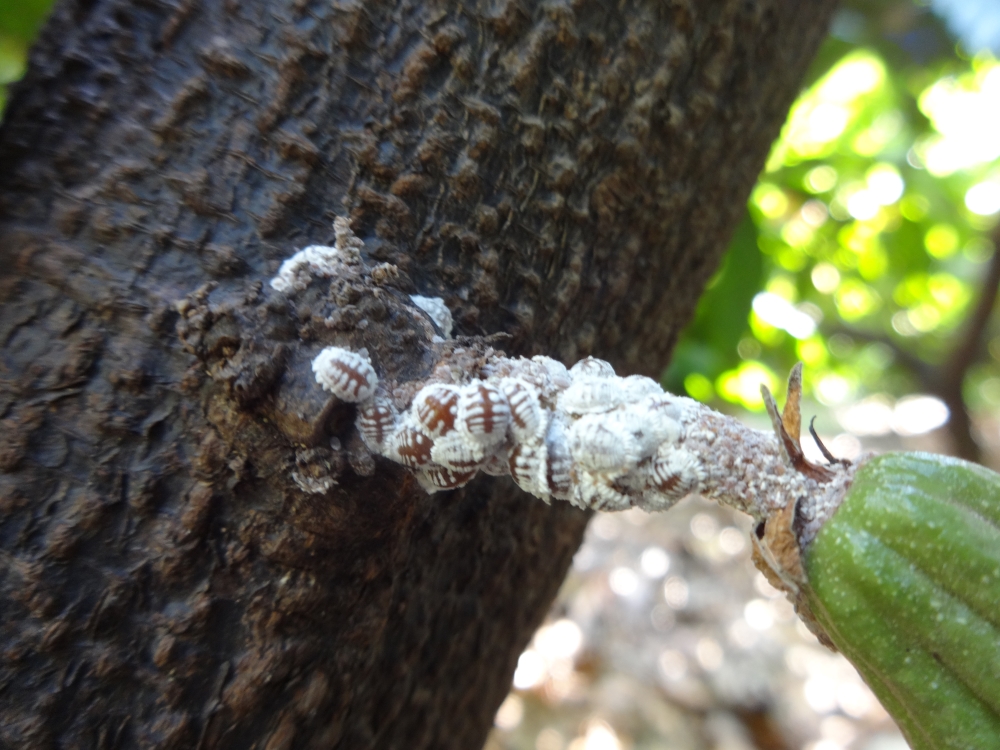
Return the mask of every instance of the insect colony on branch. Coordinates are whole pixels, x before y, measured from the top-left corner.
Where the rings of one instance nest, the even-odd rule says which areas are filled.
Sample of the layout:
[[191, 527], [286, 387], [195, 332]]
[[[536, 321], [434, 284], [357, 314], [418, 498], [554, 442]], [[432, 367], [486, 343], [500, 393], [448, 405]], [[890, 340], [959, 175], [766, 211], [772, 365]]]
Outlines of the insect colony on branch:
[[698, 492], [759, 516], [782, 506], [795, 496], [821, 492], [820, 482], [793, 470], [785, 459], [773, 434], [753, 430], [692, 400], [664, 392], [656, 382], [643, 376], [618, 377], [607, 362], [588, 357], [569, 369], [550, 357], [516, 358], [496, 356], [485, 365], [479, 377], [462, 382], [428, 382], [416, 394], [408, 408], [398, 411], [388, 393], [379, 390], [377, 376], [368, 358], [343, 348], [326, 347], [313, 362], [318, 384], [342, 400], [358, 403], [357, 428], [371, 451], [411, 468], [427, 492], [461, 487], [480, 471], [493, 475], [509, 474], [521, 489], [545, 501], [566, 500], [578, 506], [610, 511], [638, 507], [651, 511], [665, 510], [689, 493]]
[[[589, 357], [568, 368], [550, 357], [514, 358], [493, 354], [473, 377], [461, 368], [437, 367], [408, 403], [399, 403], [390, 384], [381, 384], [367, 353], [327, 346], [311, 364], [317, 384], [342, 400], [358, 404], [356, 425], [366, 445], [375, 453], [410, 468], [428, 493], [456, 488], [470, 482], [479, 471], [492, 475], [509, 474], [520, 488], [545, 501], [564, 500], [584, 509], [619, 510], [638, 507], [651, 511], [665, 510], [692, 491], [730, 505], [761, 519], [803, 496], [812, 498], [800, 527], [807, 538], [835, 506], [833, 498], [849, 479], [851, 467], [835, 465], [818, 473], [802, 472], [776, 434], [752, 429], [693, 400], [666, 393], [654, 380], [641, 376], [618, 377], [609, 363]], [[358, 263], [359, 242], [344, 219], [336, 220], [337, 247], [310, 246], [285, 262], [271, 286], [280, 291], [302, 289], [311, 275], [332, 276], [340, 263]], [[414, 303], [441, 324], [444, 305], [438, 298], [412, 297]]]

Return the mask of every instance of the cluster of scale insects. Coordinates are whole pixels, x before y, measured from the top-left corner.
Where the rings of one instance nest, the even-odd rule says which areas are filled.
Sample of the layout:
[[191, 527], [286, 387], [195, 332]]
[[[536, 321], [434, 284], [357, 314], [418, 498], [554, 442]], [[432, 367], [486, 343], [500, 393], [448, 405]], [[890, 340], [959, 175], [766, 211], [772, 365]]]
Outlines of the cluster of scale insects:
[[[328, 346], [311, 363], [318, 384], [342, 400], [358, 404], [357, 427], [365, 443], [374, 452], [410, 468], [428, 492], [459, 488], [481, 471], [493, 475], [509, 474], [521, 488], [545, 501], [564, 499], [578, 506], [606, 510], [640, 507], [650, 511], [664, 510], [693, 491], [752, 514], [758, 521], [805, 498], [802, 539], [808, 540], [835, 509], [857, 465], [833, 459], [823, 468], [806, 461], [799, 442], [800, 372], [789, 385], [788, 416], [779, 415], [769, 392], [765, 394], [775, 433], [753, 430], [692, 400], [665, 393], [655, 381], [641, 376], [617, 377], [609, 363], [589, 357], [568, 369], [550, 357], [512, 358], [496, 355], [478, 368], [476, 377], [442, 362], [422, 384], [381, 384], [366, 353]], [[355, 236], [346, 218], [335, 219], [336, 246], [308, 246], [284, 261], [270, 285], [277, 292], [295, 295], [317, 278], [374, 274], [362, 260], [363, 242]], [[440, 298], [411, 295], [411, 303], [429, 316], [445, 339], [450, 336], [451, 313]]]
[[358, 404], [357, 427], [365, 443], [374, 452], [412, 469], [427, 492], [456, 488], [468, 483], [480, 470], [492, 475], [509, 474], [521, 488], [547, 502], [554, 498], [601, 510], [620, 510], [635, 506], [662, 511], [700, 487], [704, 474], [696, 454], [684, 448], [685, 426], [700, 404], [665, 393], [656, 382], [643, 376], [617, 377], [609, 363], [588, 357], [569, 369], [551, 358], [515, 359], [495, 356], [483, 369], [481, 377], [462, 382], [428, 382], [401, 412], [380, 384], [371, 363], [364, 354], [329, 346], [314, 359], [313, 368], [318, 384], [342, 400]]

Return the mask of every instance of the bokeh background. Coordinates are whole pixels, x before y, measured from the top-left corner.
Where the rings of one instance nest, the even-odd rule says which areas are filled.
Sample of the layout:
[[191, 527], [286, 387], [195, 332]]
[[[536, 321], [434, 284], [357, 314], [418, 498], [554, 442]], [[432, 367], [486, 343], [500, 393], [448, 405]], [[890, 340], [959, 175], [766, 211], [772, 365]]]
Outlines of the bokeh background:
[[27, 57], [28, 50], [48, 14], [53, 0], [0, 0], [0, 118], [6, 105], [7, 85], [20, 79], [26, 71]]
[[[1000, 280], [1000, 61], [1000, 5], [993, 0], [848, 0], [838, 13], [752, 195], [723, 267], [714, 277], [663, 379], [665, 385], [766, 429], [758, 385], [782, 394], [784, 377], [796, 361], [805, 362], [803, 414], [816, 416], [816, 430], [833, 453], [850, 458], [863, 450], [927, 450], [958, 455], [1000, 469], [1000, 322], [994, 309]], [[906, 742], [850, 664], [817, 643], [786, 602], [749, 563], [748, 519], [692, 496], [666, 514], [597, 514], [552, 611], [519, 661], [511, 692], [499, 711], [486, 750], [907, 750]], [[23, 76], [29, 46], [49, 9], [50, 0], [0, 1], [0, 113], [5, 102], [5, 85]]]

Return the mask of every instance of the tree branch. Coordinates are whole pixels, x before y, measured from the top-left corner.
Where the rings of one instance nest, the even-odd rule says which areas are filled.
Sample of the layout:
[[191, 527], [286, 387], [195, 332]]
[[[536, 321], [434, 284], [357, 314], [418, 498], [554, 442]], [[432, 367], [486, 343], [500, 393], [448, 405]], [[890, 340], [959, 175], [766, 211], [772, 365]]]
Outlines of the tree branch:
[[1000, 224], [991, 236], [994, 247], [973, 313], [966, 325], [959, 342], [946, 360], [937, 370], [934, 391], [947, 405], [951, 415], [948, 425], [948, 432], [954, 444], [957, 455], [971, 461], [982, 462], [982, 449], [974, 435], [972, 420], [965, 402], [964, 385], [968, 371], [982, 356], [986, 331], [996, 306], [998, 291], [1000, 287]]
[[884, 334], [843, 327], [836, 331], [858, 339], [883, 344], [891, 349], [897, 361], [913, 374], [926, 392], [941, 399], [949, 409], [950, 416], [946, 429], [956, 455], [969, 461], [982, 462], [982, 450], [973, 433], [973, 427], [963, 392], [965, 379], [969, 370], [982, 356], [985, 336], [995, 308], [1000, 287], [1000, 225], [991, 233], [995, 250], [989, 261], [984, 279], [971, 315], [961, 333], [958, 344], [954, 347], [941, 365], [933, 366], [903, 347], [895, 340]]

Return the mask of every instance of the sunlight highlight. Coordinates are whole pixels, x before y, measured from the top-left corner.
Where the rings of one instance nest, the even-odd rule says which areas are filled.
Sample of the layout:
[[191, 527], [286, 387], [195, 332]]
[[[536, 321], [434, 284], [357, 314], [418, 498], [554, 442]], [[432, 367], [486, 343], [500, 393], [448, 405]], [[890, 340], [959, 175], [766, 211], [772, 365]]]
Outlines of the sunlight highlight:
[[[879, 91], [885, 82], [886, 74], [884, 63], [873, 53], [861, 50], [845, 57], [804, 95], [793, 106], [781, 137], [774, 149], [765, 171], [774, 171], [782, 166], [822, 157], [832, 152], [838, 138], [848, 129], [862, 109], [861, 98]], [[816, 193], [829, 188], [830, 177], [827, 173], [814, 173]]]
[[919, 98], [920, 109], [930, 120], [937, 132], [918, 145], [919, 156], [930, 173], [936, 176], [947, 176], [957, 171], [988, 163], [1000, 158], [1000, 107], [1000, 63], [991, 60], [978, 63], [975, 71], [961, 76], [943, 78], [926, 89]]

